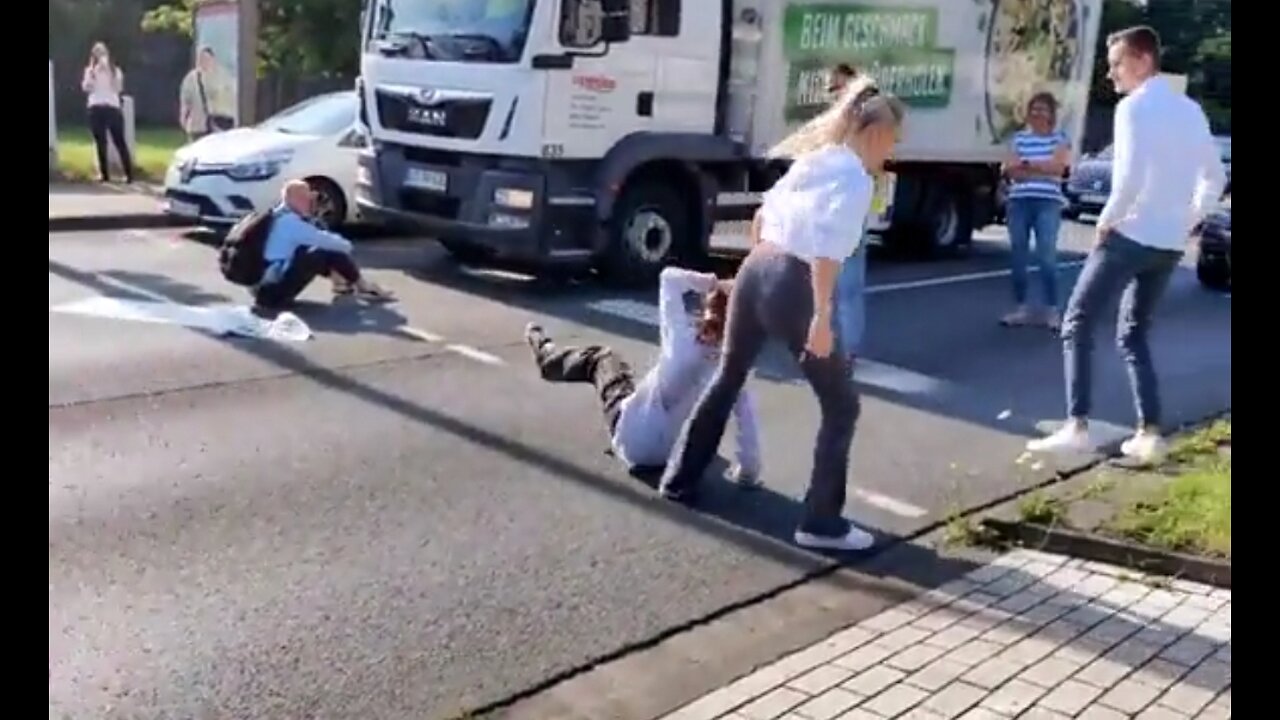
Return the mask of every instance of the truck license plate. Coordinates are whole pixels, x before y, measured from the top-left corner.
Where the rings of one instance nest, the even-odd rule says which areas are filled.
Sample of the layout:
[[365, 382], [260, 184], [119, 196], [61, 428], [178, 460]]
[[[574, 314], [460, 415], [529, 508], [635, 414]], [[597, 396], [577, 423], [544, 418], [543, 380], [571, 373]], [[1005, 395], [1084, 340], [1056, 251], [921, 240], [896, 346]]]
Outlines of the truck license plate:
[[412, 187], [442, 193], [447, 192], [448, 176], [443, 172], [411, 167], [407, 171], [406, 184]]
[[1089, 193], [1081, 195], [1081, 202], [1088, 204], [1104, 204], [1108, 201], [1108, 196], [1103, 194]]

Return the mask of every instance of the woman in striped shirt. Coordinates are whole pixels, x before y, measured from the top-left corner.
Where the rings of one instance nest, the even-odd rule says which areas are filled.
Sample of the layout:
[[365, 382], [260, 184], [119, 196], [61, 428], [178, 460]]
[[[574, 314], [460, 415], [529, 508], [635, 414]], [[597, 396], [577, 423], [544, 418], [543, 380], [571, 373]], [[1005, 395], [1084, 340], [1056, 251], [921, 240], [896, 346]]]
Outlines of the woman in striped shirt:
[[[1068, 139], [1056, 126], [1057, 101], [1051, 93], [1043, 92], [1033, 96], [1026, 107], [1027, 128], [1014, 135], [1011, 148], [1011, 155], [1003, 165], [1004, 174], [1009, 180], [1007, 223], [1010, 239], [1013, 289], [1016, 308], [1000, 320], [1005, 326], [1021, 326], [1041, 322], [1055, 330], [1060, 323], [1056, 248], [1065, 200], [1061, 188], [1061, 180], [1071, 160]], [[1035, 237], [1035, 259], [1039, 269], [1044, 307], [1042, 313], [1033, 313], [1027, 303], [1027, 274], [1032, 233]]]

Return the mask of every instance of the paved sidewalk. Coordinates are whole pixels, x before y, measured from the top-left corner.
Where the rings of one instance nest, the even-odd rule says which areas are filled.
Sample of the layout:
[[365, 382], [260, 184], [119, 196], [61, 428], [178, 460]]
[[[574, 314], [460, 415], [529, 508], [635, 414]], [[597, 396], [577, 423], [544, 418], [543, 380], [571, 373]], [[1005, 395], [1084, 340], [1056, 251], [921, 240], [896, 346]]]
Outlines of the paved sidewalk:
[[999, 720], [1006, 718], [1108, 720], [1139, 718], [1143, 720], [1229, 719], [1231, 591], [1176, 580], [1164, 587], [1143, 582], [1131, 571], [1024, 549], [1010, 553], [960, 579], [886, 611], [728, 685], [667, 716], [667, 720], [827, 720], [934, 719]]
[[163, 209], [160, 188], [139, 183], [131, 186], [78, 184], [51, 184], [49, 188], [49, 215], [50, 231], [97, 230], [187, 225], [192, 223], [168, 216]]

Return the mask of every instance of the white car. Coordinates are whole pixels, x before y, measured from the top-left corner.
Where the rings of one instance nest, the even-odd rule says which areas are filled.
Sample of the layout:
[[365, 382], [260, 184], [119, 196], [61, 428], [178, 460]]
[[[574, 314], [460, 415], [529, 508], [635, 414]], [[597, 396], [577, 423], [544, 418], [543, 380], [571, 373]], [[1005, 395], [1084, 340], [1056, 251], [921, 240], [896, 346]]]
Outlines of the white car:
[[229, 226], [246, 214], [278, 204], [283, 183], [294, 178], [306, 179], [316, 193], [318, 222], [332, 228], [360, 219], [354, 197], [358, 153], [367, 141], [357, 124], [358, 97], [353, 90], [318, 95], [284, 110], [257, 125], [208, 135], [178, 150], [165, 176], [164, 189], [167, 213], [212, 226]]

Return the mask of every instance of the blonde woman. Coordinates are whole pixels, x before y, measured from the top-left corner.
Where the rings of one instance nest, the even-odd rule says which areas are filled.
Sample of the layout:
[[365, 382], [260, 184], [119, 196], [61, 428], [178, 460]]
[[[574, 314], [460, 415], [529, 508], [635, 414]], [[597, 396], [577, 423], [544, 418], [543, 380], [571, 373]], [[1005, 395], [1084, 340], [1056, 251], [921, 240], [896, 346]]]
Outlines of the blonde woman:
[[846, 355], [836, 352], [832, 321], [833, 292], [842, 262], [854, 252], [873, 196], [874, 176], [893, 152], [906, 109], [900, 100], [881, 92], [868, 77], [853, 80], [839, 101], [773, 150], [776, 156], [795, 158], [789, 170], [766, 195], [752, 226], [753, 248], [737, 273], [728, 311], [725, 346], [716, 372], [685, 425], [659, 487], [666, 498], [683, 503], [694, 502], [701, 477], [715, 455], [732, 409], [754, 363], [769, 338], [781, 339], [795, 353], [820, 405], [821, 419], [803, 517], [793, 538], [799, 545], [816, 549], [859, 550], [872, 546], [874, 537], [843, 518], [849, 454], [859, 406]]
[[106, 43], [98, 42], [92, 46], [89, 60], [83, 72], [82, 89], [87, 95], [88, 120], [96, 151], [101, 182], [111, 182], [107, 143], [111, 141], [115, 145], [125, 176], [126, 183], [132, 183], [134, 174], [132, 161], [125, 137], [121, 95], [123, 88], [123, 72], [112, 62]]

